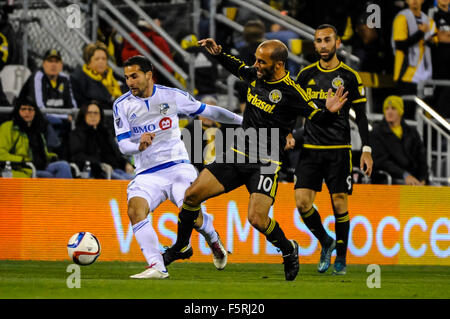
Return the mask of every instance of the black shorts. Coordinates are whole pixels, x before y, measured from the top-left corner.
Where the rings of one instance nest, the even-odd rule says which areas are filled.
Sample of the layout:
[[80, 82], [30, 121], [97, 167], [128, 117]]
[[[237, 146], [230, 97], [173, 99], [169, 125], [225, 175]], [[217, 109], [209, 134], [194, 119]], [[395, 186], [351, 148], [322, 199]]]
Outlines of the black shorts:
[[304, 188], [311, 189], [317, 192], [321, 192], [324, 180], [329, 190], [330, 194], [343, 193], [352, 194], [353, 183], [351, 175], [352, 167], [352, 158], [351, 149], [315, 149], [303, 148], [301, 152], [299, 161], [295, 173], [296, 180], [295, 189], [300, 188]]
[[223, 186], [226, 192], [229, 192], [243, 185], [245, 185], [249, 193], [259, 193], [264, 194], [270, 197], [274, 200], [275, 199], [278, 183], [278, 173], [281, 169], [281, 165], [272, 163], [226, 163], [224, 158], [222, 163], [214, 162], [205, 166], [217, 179]]

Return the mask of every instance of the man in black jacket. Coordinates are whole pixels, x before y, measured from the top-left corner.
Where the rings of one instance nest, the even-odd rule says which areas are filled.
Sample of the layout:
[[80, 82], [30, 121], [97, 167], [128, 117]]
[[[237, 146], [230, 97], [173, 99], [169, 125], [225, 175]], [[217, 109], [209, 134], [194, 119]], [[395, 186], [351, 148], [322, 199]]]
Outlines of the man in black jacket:
[[374, 170], [383, 170], [389, 173], [393, 179], [393, 183], [397, 184], [416, 185], [416, 186], [425, 185], [428, 178], [428, 169], [426, 159], [426, 150], [420, 137], [416, 129], [406, 124], [403, 118], [404, 107], [403, 100], [398, 96], [388, 96], [383, 103], [383, 107], [384, 119], [374, 129], [371, 136], [375, 166]]
[[[63, 71], [63, 63], [61, 55], [57, 50], [52, 49], [45, 52], [43, 58], [42, 67], [32, 74], [25, 83], [19, 95], [22, 98], [26, 96], [32, 97], [36, 105], [42, 110], [46, 108], [65, 109], [73, 109], [78, 107], [73, 95], [70, 78]], [[47, 113], [47, 118], [50, 123], [57, 133], [60, 140], [65, 140], [70, 131], [72, 116], [67, 114]], [[65, 157], [64, 150], [60, 149], [60, 141], [53, 139], [49, 139], [49, 148], [58, 152], [60, 156]]]
[[47, 51], [44, 55], [43, 60], [42, 67], [31, 76], [29, 78], [24, 85], [20, 93], [20, 96], [32, 96], [39, 108], [67, 108], [69, 109], [78, 107], [73, 95], [69, 76], [62, 72], [63, 68], [63, 62], [60, 53], [56, 50], [52, 49]]

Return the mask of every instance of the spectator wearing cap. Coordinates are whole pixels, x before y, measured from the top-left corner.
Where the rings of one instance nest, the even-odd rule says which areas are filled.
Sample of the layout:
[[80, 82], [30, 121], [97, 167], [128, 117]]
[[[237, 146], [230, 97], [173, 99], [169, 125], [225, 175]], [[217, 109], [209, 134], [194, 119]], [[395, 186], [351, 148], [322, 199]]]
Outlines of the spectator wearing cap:
[[85, 64], [81, 67], [77, 68], [71, 75], [71, 79], [75, 98], [78, 104], [79, 105], [83, 105], [94, 99], [99, 102], [103, 109], [112, 109], [112, 106], [115, 99], [122, 95], [122, 91], [118, 81], [115, 77], [112, 70], [108, 65], [108, 50], [105, 44], [99, 41], [86, 45], [83, 51], [83, 57]]
[[417, 130], [407, 124], [403, 118], [404, 110], [404, 104], [402, 99], [398, 96], [388, 96], [383, 103], [383, 110], [384, 116], [382, 121], [376, 126], [371, 134], [374, 164], [374, 171], [383, 170], [391, 175], [394, 184], [417, 185], [415, 186], [425, 185], [428, 179], [428, 169], [426, 159], [426, 151], [423, 143]]
[[[32, 74], [25, 83], [19, 95], [19, 99], [31, 98], [36, 105], [42, 110], [47, 108], [58, 109], [73, 109], [77, 108], [77, 103], [74, 98], [70, 78], [67, 74], [63, 72], [63, 61], [60, 52], [54, 49], [50, 49], [45, 52], [41, 68]], [[56, 151], [61, 145], [60, 140], [64, 140], [71, 128], [70, 123], [72, 119], [71, 115], [56, 113], [47, 113], [47, 118], [50, 123], [58, 135], [56, 138], [48, 136], [49, 148]]]
[[73, 96], [72, 89], [69, 76], [63, 72], [63, 62], [60, 53], [54, 49], [46, 51], [43, 57], [42, 67], [29, 77], [18, 96], [29, 96], [33, 97], [37, 106], [42, 109], [47, 108], [76, 108], [77, 104]]

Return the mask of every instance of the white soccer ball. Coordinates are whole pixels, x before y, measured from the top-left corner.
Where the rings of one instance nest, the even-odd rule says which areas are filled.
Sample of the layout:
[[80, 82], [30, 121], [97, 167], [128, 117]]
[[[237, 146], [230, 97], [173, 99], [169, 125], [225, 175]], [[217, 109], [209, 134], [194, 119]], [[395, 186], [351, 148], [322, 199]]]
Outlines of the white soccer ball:
[[67, 247], [69, 256], [76, 264], [83, 265], [90, 265], [96, 261], [100, 254], [101, 248], [100, 244], [98, 240], [92, 233], [86, 232], [80, 232], [73, 235], [69, 240]]

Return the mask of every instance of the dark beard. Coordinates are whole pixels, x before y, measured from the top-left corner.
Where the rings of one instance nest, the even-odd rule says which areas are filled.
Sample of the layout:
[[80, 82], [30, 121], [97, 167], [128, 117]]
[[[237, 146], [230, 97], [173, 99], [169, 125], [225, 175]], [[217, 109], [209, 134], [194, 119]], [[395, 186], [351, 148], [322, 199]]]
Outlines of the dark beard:
[[323, 58], [320, 54], [320, 53], [316, 51], [317, 55], [318, 53], [319, 59], [321, 59], [325, 62], [328, 62], [336, 56], [336, 49], [334, 48], [333, 50], [329, 52], [326, 58]]
[[269, 68], [265, 74], [264, 72], [261, 78], [262, 79], [266, 81], [271, 81], [273, 80], [273, 76], [275, 72], [275, 66], [273, 65], [270, 69]]

